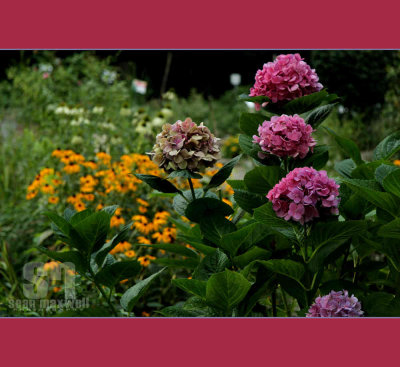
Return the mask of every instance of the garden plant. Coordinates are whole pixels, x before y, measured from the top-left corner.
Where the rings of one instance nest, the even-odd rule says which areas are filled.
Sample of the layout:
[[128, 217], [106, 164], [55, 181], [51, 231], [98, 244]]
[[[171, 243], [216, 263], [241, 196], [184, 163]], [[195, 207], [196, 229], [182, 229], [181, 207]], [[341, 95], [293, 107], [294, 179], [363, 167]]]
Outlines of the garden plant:
[[[25, 202], [35, 207], [34, 217], [39, 221], [41, 230], [35, 237], [35, 245], [25, 256], [45, 261], [39, 273], [47, 275], [69, 265], [78, 296], [90, 296], [90, 307], [81, 311], [59, 311], [54, 314], [63, 316], [247, 317], [363, 317], [400, 315], [400, 250], [400, 161], [396, 160], [400, 149], [400, 131], [392, 131], [366, 157], [355, 142], [328, 126], [329, 118], [342, 101], [298, 53], [280, 55], [256, 72], [254, 85], [247, 93], [234, 96], [237, 106], [239, 136], [219, 136], [218, 122], [205, 124], [191, 116], [175, 116], [189, 108], [170, 91], [160, 103], [144, 108], [125, 103], [130, 92], [108, 64], [87, 66], [81, 78], [87, 89], [110, 85], [119, 98], [113, 106], [99, 93], [92, 98], [78, 98], [84, 103], [77, 106], [73, 94], [67, 93], [68, 103], [58, 101], [57, 88], [51, 87], [43, 105], [51, 106], [31, 115], [45, 131], [54, 131], [52, 125], [69, 129], [69, 136], [61, 136], [58, 147], [49, 142], [42, 152], [43, 166], [34, 173], [26, 186]], [[8, 300], [22, 297], [22, 286], [11, 261], [10, 248], [3, 240], [0, 272], [5, 280], [2, 285]], [[76, 58], [65, 69], [37, 68], [36, 83], [44, 83], [51, 75], [75, 69], [84, 59]], [[35, 312], [27, 308], [14, 312], [6, 307], [1, 312], [12, 315], [51, 316], [46, 310]], [[54, 283], [49, 297], [60, 299], [69, 293], [65, 286]], [[91, 72], [97, 75], [96, 84], [90, 78]], [[38, 274], [36, 288], [42, 281]], [[30, 86], [19, 83], [20, 89]], [[50, 229], [46, 217], [52, 222]]]

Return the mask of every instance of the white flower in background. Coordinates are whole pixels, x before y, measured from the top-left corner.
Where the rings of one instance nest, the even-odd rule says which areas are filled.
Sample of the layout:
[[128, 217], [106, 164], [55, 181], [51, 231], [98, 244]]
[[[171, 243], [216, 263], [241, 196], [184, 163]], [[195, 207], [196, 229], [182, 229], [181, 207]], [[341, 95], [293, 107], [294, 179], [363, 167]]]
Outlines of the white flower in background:
[[161, 127], [165, 122], [165, 120], [161, 117], [158, 116], [156, 117], [152, 120], [152, 126], [156, 128]]
[[98, 134], [96, 133], [92, 135], [93, 145], [94, 143], [94, 148], [95, 152], [99, 152], [100, 150], [104, 150], [104, 147], [107, 142], [108, 138], [106, 134]]
[[245, 103], [249, 110], [254, 111], [255, 111], [255, 104], [254, 102], [246, 101], [245, 102]]
[[173, 115], [173, 111], [169, 108], [167, 107], [165, 107], [161, 109], [160, 113], [166, 118], [168, 118], [172, 116]]
[[69, 108], [66, 106], [61, 105], [57, 107], [54, 112], [56, 113], [54, 114], [66, 114], [66, 116], [69, 112]]
[[73, 126], [89, 125], [90, 124], [90, 120], [81, 116], [80, 115], [77, 119], [73, 119], [70, 121], [70, 125]]
[[69, 109], [69, 114], [72, 115], [83, 115], [85, 112], [84, 108], [71, 108], [73, 109]]
[[122, 143], [122, 139], [119, 137], [112, 137], [110, 141], [112, 145], [121, 145]]
[[74, 108], [69, 108], [68, 106], [64, 105], [60, 105], [54, 110], [55, 114], [61, 114], [73, 116], [82, 115], [85, 113], [85, 109], [76, 107]]
[[50, 74], [53, 70], [53, 66], [50, 64], [40, 64], [38, 70], [42, 73], [46, 73]]
[[131, 108], [126, 107], [122, 107], [120, 110], [120, 115], [123, 116], [129, 116], [133, 113], [132, 112]]
[[143, 120], [141, 121], [140, 121], [135, 129], [135, 131], [139, 134], [145, 135], [148, 134], [152, 134], [152, 128], [148, 121]]
[[47, 111], [51, 112], [55, 112], [58, 106], [55, 104], [50, 104], [46, 107]]
[[176, 99], [177, 95], [172, 91], [169, 91], [165, 92], [162, 96], [162, 98], [165, 100], [171, 100], [169, 101]]
[[71, 140], [71, 144], [75, 145], [79, 145], [83, 143], [84, 141], [82, 137], [80, 136], [75, 136], [77, 135], [73, 136]]
[[101, 76], [101, 80], [105, 83], [109, 84], [113, 84], [115, 81], [117, 77], [117, 73], [114, 71], [109, 70], [105, 69], [105, 71], [104, 69]]
[[99, 123], [99, 126], [105, 129], [113, 131], [117, 128], [116, 127], [113, 123], [101, 122], [103, 123]]
[[93, 106], [92, 113], [95, 114], [99, 114], [99, 115], [103, 113], [104, 111], [104, 107], [100, 106], [95, 106], [94, 108]]

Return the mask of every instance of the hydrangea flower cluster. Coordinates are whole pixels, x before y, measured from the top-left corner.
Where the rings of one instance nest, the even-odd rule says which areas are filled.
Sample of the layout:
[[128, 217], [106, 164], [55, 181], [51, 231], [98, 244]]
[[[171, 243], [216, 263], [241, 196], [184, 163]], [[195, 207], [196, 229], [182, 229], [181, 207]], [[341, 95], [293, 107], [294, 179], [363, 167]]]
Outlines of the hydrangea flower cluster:
[[250, 96], [268, 96], [274, 104], [279, 101], [287, 101], [316, 92], [320, 91], [323, 87], [314, 69], [311, 68], [298, 53], [294, 54], [279, 55], [274, 62], [269, 62], [263, 65], [263, 69], [257, 71], [255, 78], [256, 81], [253, 88], [250, 89]]
[[304, 158], [311, 149], [311, 153], [316, 142], [312, 137], [312, 132], [314, 131], [311, 125], [305, 123], [304, 119], [297, 115], [292, 116], [284, 115], [271, 117], [271, 121], [265, 121], [259, 126], [258, 131], [259, 136], [255, 135], [253, 137], [253, 143], [259, 144], [263, 151], [282, 157]]
[[318, 171], [313, 168], [305, 167], [300, 168], [296, 168], [292, 171], [268, 192], [267, 197], [272, 203], [277, 216], [288, 220], [292, 219], [303, 224], [321, 216], [329, 214], [338, 214], [338, 206], [340, 201], [339, 194], [339, 185], [332, 179], [328, 177], [326, 171]]
[[189, 118], [182, 122], [179, 120], [173, 124], [164, 124], [162, 130], [156, 137], [156, 143], [153, 148], [153, 161], [161, 168], [168, 172], [187, 169], [191, 171], [202, 171], [208, 167], [212, 167], [220, 157], [220, 152], [219, 139], [214, 136], [206, 126], [201, 123], [198, 125]]
[[357, 298], [353, 295], [349, 298], [347, 290], [336, 292], [332, 290], [329, 294], [322, 297], [321, 296], [316, 298], [315, 303], [311, 306], [306, 315], [306, 317], [358, 317], [362, 316], [364, 312], [361, 309], [361, 305]]

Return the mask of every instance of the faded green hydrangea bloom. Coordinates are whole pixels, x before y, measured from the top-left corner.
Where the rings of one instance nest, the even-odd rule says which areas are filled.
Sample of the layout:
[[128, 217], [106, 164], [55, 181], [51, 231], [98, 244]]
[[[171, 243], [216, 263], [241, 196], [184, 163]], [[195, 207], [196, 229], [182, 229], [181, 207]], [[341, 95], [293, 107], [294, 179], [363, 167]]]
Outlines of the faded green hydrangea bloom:
[[188, 118], [184, 122], [178, 120], [175, 124], [164, 124], [162, 130], [156, 137], [156, 143], [153, 148], [153, 161], [161, 168], [168, 172], [179, 170], [202, 171], [208, 167], [212, 167], [220, 157], [220, 148], [219, 139], [214, 136], [206, 126], [201, 123], [198, 125]]

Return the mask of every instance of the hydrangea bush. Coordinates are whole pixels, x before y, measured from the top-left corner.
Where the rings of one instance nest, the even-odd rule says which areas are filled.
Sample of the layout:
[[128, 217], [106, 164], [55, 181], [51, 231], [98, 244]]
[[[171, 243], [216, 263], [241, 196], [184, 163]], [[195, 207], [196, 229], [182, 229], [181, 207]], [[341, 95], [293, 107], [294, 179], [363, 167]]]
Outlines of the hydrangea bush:
[[[240, 128], [239, 145], [242, 153], [217, 168], [220, 151], [219, 140], [205, 125], [194, 123], [190, 118], [163, 126], [150, 153], [154, 163], [165, 172], [158, 174], [136, 172], [135, 176], [161, 195], [173, 198], [174, 218], [170, 218], [177, 230], [177, 236], [187, 244], [193, 253], [185, 252], [185, 259], [170, 259], [163, 265], [190, 270], [190, 276], [173, 276], [172, 283], [174, 289], [187, 295], [186, 301], [159, 309], [159, 315], [174, 317], [210, 317], [217, 316], [240, 317], [271, 316], [342, 317], [377, 316], [394, 316], [400, 314], [399, 292], [400, 254], [398, 248], [400, 221], [400, 168], [393, 163], [393, 158], [400, 150], [400, 133], [396, 132], [384, 139], [375, 149], [372, 161], [366, 162], [354, 142], [321, 125], [339, 101], [338, 96], [328, 93], [319, 82], [317, 74], [299, 55], [279, 55], [274, 62], [266, 64], [256, 75], [256, 84], [243, 99], [258, 104], [259, 112], [241, 114], [239, 122]], [[328, 175], [324, 168], [329, 158], [329, 147], [318, 143], [313, 135], [317, 129], [332, 136], [347, 158], [334, 166], [337, 173]], [[121, 306], [129, 311], [131, 303], [137, 302], [139, 292], [148, 288], [142, 282], [122, 296]], [[241, 178], [230, 179], [232, 171], [243, 158], [254, 164]], [[217, 167], [203, 184], [194, 185], [194, 180], [203, 179], [205, 167]], [[233, 190], [232, 202], [223, 197], [222, 190], [228, 183]], [[175, 246], [163, 246], [166, 252], [178, 251]], [[176, 178], [187, 182], [186, 187], [176, 185]]]

